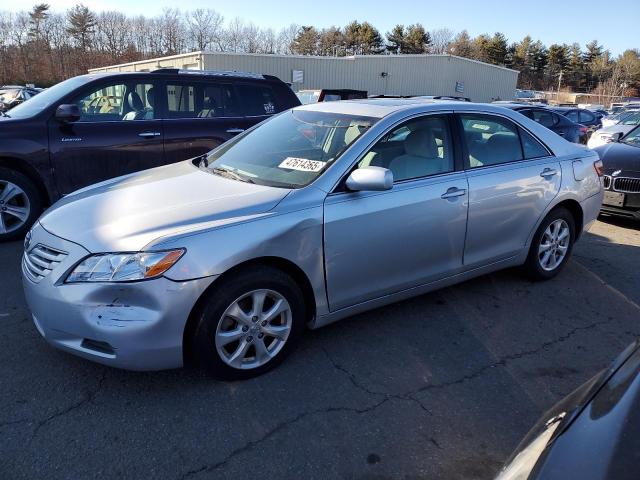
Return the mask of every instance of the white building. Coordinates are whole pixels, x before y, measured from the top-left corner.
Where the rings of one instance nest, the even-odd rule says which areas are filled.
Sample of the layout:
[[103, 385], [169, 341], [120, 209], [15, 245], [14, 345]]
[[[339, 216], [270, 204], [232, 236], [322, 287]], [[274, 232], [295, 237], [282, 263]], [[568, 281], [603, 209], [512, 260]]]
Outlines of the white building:
[[162, 67], [169, 68], [238, 71], [251, 72], [274, 75], [291, 84], [293, 89], [342, 88], [365, 90], [371, 95], [379, 94], [396, 95], [447, 95], [470, 97], [473, 101], [484, 102], [500, 99], [507, 100], [514, 98], [517, 83], [518, 71], [473, 60], [449, 55], [368, 55], [344, 57], [223, 53], [198, 51], [196, 52], [92, 69], [88, 72], [149, 71]]

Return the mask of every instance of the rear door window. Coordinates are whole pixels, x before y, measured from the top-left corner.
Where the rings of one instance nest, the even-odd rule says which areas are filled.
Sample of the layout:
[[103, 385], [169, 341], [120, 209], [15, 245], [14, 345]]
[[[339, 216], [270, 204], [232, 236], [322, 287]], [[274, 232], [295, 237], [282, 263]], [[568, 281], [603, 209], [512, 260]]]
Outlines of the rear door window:
[[228, 84], [211, 82], [171, 82], [166, 84], [167, 100], [167, 118], [217, 118], [234, 117], [240, 115], [240, 109], [237, 96], [232, 85]]
[[459, 116], [462, 122], [468, 153], [468, 163], [471, 168], [502, 164], [524, 159], [518, 128], [515, 124], [506, 119], [490, 115], [478, 114], [464, 114]]
[[565, 117], [572, 121], [577, 123], [579, 122], [578, 117], [578, 112], [576, 111], [569, 111], [569, 112], [565, 114]]
[[555, 123], [554, 118], [552, 113], [544, 110], [535, 109], [531, 111], [531, 118], [538, 123], [548, 128], [554, 127]]
[[267, 85], [237, 84], [238, 94], [242, 101], [244, 106], [244, 111], [246, 116], [262, 116], [273, 115], [279, 111], [274, 93], [271, 87]]
[[591, 112], [585, 111], [580, 111], [579, 114], [580, 123], [591, 123], [595, 121], [595, 117]]

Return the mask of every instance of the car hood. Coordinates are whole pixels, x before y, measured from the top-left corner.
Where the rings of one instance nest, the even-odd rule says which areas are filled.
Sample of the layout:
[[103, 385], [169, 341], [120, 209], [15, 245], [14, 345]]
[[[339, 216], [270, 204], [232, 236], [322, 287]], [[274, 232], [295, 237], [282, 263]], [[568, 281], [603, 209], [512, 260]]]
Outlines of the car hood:
[[51, 233], [79, 244], [91, 252], [139, 251], [157, 238], [170, 236], [190, 230], [215, 226], [253, 217], [271, 211], [291, 190], [256, 185], [222, 177], [198, 168], [190, 160], [176, 164], [144, 171], [113, 179], [79, 190], [65, 197], [48, 210], [40, 219], [42, 226]]
[[627, 171], [640, 172], [640, 147], [637, 147], [622, 143], [610, 143], [593, 149], [600, 155], [606, 173], [610, 173], [617, 170]]
[[597, 134], [604, 133], [616, 133], [621, 132], [626, 134], [634, 128], [635, 128], [635, 125], [614, 124], [614, 125], [605, 126], [596, 131]]

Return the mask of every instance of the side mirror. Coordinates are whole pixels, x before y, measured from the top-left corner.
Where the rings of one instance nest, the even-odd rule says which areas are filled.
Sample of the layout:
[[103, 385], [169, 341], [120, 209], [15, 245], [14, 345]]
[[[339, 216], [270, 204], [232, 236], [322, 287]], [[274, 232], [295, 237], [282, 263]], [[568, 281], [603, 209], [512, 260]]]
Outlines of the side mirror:
[[615, 132], [611, 137], [612, 142], [619, 142], [620, 140], [624, 135], [624, 133], [622, 132]]
[[57, 107], [55, 115], [55, 118], [61, 122], [70, 123], [78, 121], [81, 117], [81, 113], [79, 107], [74, 104], [62, 104]]
[[354, 170], [349, 176], [346, 181], [346, 187], [352, 191], [382, 191], [391, 189], [393, 185], [393, 175], [391, 171], [385, 168], [374, 166], [369, 166]]

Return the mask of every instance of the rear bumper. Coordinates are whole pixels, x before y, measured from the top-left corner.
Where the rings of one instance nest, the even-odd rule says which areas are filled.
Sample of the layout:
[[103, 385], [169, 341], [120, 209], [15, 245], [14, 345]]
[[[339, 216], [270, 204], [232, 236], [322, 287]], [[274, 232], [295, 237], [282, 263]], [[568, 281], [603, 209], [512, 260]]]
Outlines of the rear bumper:
[[583, 231], [588, 231], [596, 220], [599, 214], [601, 208], [604, 195], [604, 191], [600, 189], [600, 192], [586, 199], [581, 202], [581, 206], [583, 211]]
[[49, 234], [37, 225], [33, 230], [32, 245], [42, 244], [68, 253], [67, 258], [58, 266], [43, 278], [35, 281], [28, 273], [23, 261], [23, 284], [26, 301], [31, 311], [35, 326], [44, 339], [54, 347], [91, 360], [114, 367], [133, 370], [157, 370], [181, 367], [183, 363], [183, 334], [186, 322], [195, 303], [215, 277], [176, 282], [162, 277], [154, 280], [126, 283], [104, 283], [66, 284], [62, 283], [64, 273], [87, 253], [77, 245]]

